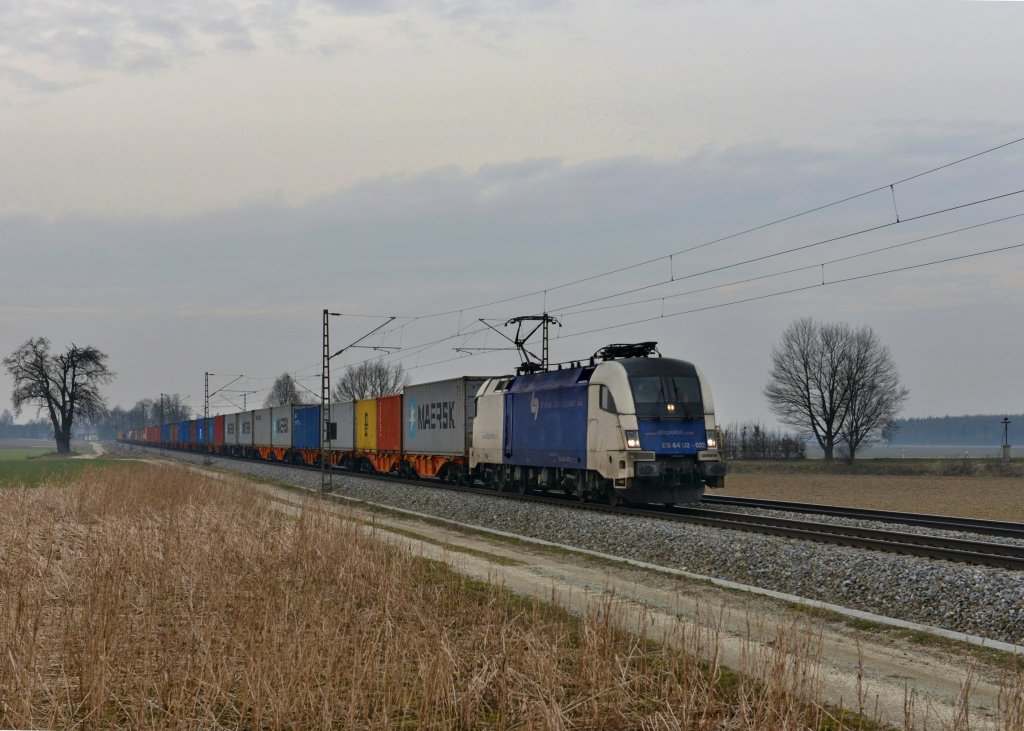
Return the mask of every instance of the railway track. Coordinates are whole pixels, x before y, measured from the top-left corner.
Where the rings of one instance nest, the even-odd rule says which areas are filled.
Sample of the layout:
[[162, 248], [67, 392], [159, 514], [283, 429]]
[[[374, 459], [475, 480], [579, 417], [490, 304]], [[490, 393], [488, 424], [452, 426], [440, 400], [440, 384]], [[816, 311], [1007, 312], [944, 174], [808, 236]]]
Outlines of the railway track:
[[[582, 502], [573, 497], [529, 493], [501, 492], [486, 488], [461, 486], [434, 481], [418, 480], [437, 488], [516, 500], [657, 519], [845, 546], [1013, 570], [1024, 570], [1024, 547], [972, 540], [920, 535], [895, 531], [844, 526], [805, 520], [797, 520], [729, 512], [701, 507], [671, 507], [612, 506], [600, 503]], [[334, 474], [406, 484], [411, 481], [389, 475], [370, 473], [353, 473], [346, 470], [336, 470]], [[217, 456], [221, 458], [251, 464], [274, 464], [241, 458]], [[319, 472], [321, 468], [302, 465], [284, 464], [280, 466]]]
[[[818, 522], [733, 513], [707, 509], [678, 506], [671, 508], [649, 508], [634, 506], [609, 506], [598, 503], [583, 503], [565, 498], [528, 494], [501, 495], [528, 501], [562, 505], [570, 504], [586, 509], [721, 528], [907, 555], [1015, 570], [1024, 570], [1024, 547], [980, 541], [913, 534], [896, 531], [852, 527]], [[453, 488], [494, 495], [495, 491], [482, 488]]]
[[914, 513], [887, 511], [758, 499], [705, 495], [701, 501], [701, 505], [721, 505], [843, 517], [947, 530], [1018, 539], [1024, 540], [1024, 524], [1020, 523]]

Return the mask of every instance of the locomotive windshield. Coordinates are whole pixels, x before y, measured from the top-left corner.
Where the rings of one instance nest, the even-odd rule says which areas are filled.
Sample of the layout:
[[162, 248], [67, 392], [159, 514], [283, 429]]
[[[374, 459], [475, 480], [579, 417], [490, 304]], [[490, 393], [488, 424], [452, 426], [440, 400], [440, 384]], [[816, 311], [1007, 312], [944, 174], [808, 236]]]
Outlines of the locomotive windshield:
[[699, 380], [694, 376], [668, 375], [634, 375], [630, 379], [637, 415], [650, 416], [684, 417], [703, 416], [703, 410]]

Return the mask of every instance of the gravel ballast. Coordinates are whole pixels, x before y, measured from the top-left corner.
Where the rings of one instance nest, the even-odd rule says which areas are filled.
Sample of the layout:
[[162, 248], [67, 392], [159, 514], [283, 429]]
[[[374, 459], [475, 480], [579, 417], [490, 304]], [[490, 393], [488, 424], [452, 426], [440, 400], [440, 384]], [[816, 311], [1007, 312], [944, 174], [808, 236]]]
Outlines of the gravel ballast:
[[[494, 529], [792, 594], [896, 618], [1016, 644], [1024, 644], [1024, 572], [956, 564], [920, 558], [644, 518], [538, 504], [435, 488], [423, 484], [388, 482], [334, 472], [333, 481], [335, 493], [486, 528]], [[283, 481], [310, 489], [320, 489], [320, 472], [255, 462], [211, 458], [215, 466], [263, 479]], [[172, 453], [175, 458], [202, 464], [203, 455]], [[844, 520], [816, 515], [813, 520], [824, 522]]]

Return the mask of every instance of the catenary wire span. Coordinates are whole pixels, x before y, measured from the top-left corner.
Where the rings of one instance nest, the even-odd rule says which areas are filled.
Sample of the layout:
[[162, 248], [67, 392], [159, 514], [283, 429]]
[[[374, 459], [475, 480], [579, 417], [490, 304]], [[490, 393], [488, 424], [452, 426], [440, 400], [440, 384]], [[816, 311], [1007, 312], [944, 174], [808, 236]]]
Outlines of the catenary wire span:
[[[860, 280], [967, 259], [1024, 248], [1024, 243], [1002, 247], [895, 268], [792, 288], [761, 295], [723, 302], [682, 311], [663, 314], [591, 329], [561, 336], [563, 340], [650, 322], [662, 319], [666, 319], [768, 299], [853, 281]], [[459, 356], [420, 364], [406, 369], [410, 371], [451, 362], [460, 359], [479, 356], [484, 353], [464, 353]]]
[[[674, 257], [721, 243], [752, 233], [760, 231], [856, 200], [932, 174], [1011, 146], [1024, 142], [1024, 136], [1014, 139], [882, 185], [788, 215], [736, 232], [666, 254], [636, 262], [595, 274], [528, 292], [473, 305], [441, 311], [413, 317], [415, 321], [476, 310], [544, 294], [638, 268], [660, 261], [667, 261]], [[903, 219], [889, 224], [910, 221], [916, 219]]]
[[[1009, 141], [861, 192], [850, 195], [748, 228], [667, 254], [636, 262], [592, 275], [521, 294], [505, 297], [482, 303], [415, 316], [400, 316], [401, 323], [381, 332], [382, 336], [422, 320], [456, 314], [460, 315], [460, 326], [456, 332], [450, 335], [404, 348], [392, 360], [401, 360], [421, 353], [430, 348], [457, 338], [467, 339], [481, 332], [486, 332], [487, 328], [469, 328], [462, 325], [461, 319], [464, 313], [535, 296], [585, 283], [661, 261], [672, 262], [674, 257], [756, 232], [889, 189], [894, 197], [895, 187], [1008, 147], [1024, 141], [1024, 136]], [[903, 219], [896, 213], [894, 220], [879, 225], [789, 249], [679, 277], [673, 272], [670, 280], [628, 290], [615, 294], [571, 304], [552, 311], [560, 312], [670, 283], [720, 271], [840, 240], [901, 224], [1022, 193], [1022, 189], [1015, 191]], [[459, 356], [434, 363], [417, 363], [415, 369], [471, 356], [467, 353], [460, 353]], [[768, 276], [777, 276], [824, 265], [820, 263]], [[312, 369], [319, 364], [311, 364], [295, 371], [299, 373]], [[762, 276], [734, 283], [739, 284], [766, 278]], [[858, 256], [838, 258], [824, 263], [833, 263]], [[635, 303], [623, 303], [607, 307], [630, 306]], [[367, 358], [352, 365], [356, 365], [375, 359]], [[892, 247], [884, 247], [878, 251], [905, 245], [912, 241]], [[669, 297], [655, 297], [654, 301]], [[682, 293], [671, 297], [682, 296], [689, 293]], [[364, 317], [376, 317], [371, 314]], [[832, 284], [842, 280], [834, 280]]]
[[[894, 221], [876, 226], [736, 262], [665, 280], [574, 303], [552, 310], [553, 314], [578, 314], [571, 311], [575, 308], [606, 301], [630, 294], [680, 282], [713, 273], [805, 250], [898, 225]], [[867, 255], [896, 249], [905, 246], [1021, 217], [1023, 214], [1015, 214], [973, 225], [967, 226], [857, 254], [827, 260], [774, 273], [675, 294], [656, 297], [641, 302], [659, 301], [751, 282], [806, 270], [818, 268]], [[1024, 188], [1010, 192], [972, 201], [902, 219], [898, 224], [905, 224], [1024, 193]], [[462, 329], [452, 334], [408, 347], [399, 357], [388, 359], [401, 361], [410, 355], [417, 355], [433, 346], [486, 331], [486, 326], [468, 330]], [[606, 310], [637, 305], [638, 301], [606, 305], [593, 310]], [[355, 362], [354, 366], [375, 359], [370, 358]], [[417, 364], [417, 369], [436, 363], [432, 362], [427, 364]], [[570, 335], [560, 335], [559, 339], [567, 339]], [[439, 362], [446, 363], [452, 359], [447, 359]]]

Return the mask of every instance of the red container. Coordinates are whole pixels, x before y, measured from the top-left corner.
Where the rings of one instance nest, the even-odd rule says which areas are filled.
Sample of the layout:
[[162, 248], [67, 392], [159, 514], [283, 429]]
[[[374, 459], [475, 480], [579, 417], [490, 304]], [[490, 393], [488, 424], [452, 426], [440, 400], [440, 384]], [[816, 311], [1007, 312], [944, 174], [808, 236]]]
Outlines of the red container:
[[378, 427], [377, 440], [377, 451], [400, 452], [402, 447], [402, 395], [377, 398], [377, 423]]
[[160, 426], [150, 426], [145, 428], [145, 441], [148, 443], [158, 443], [160, 435]]
[[216, 445], [224, 445], [225, 429], [225, 416], [221, 415], [214, 417], [213, 444]]

